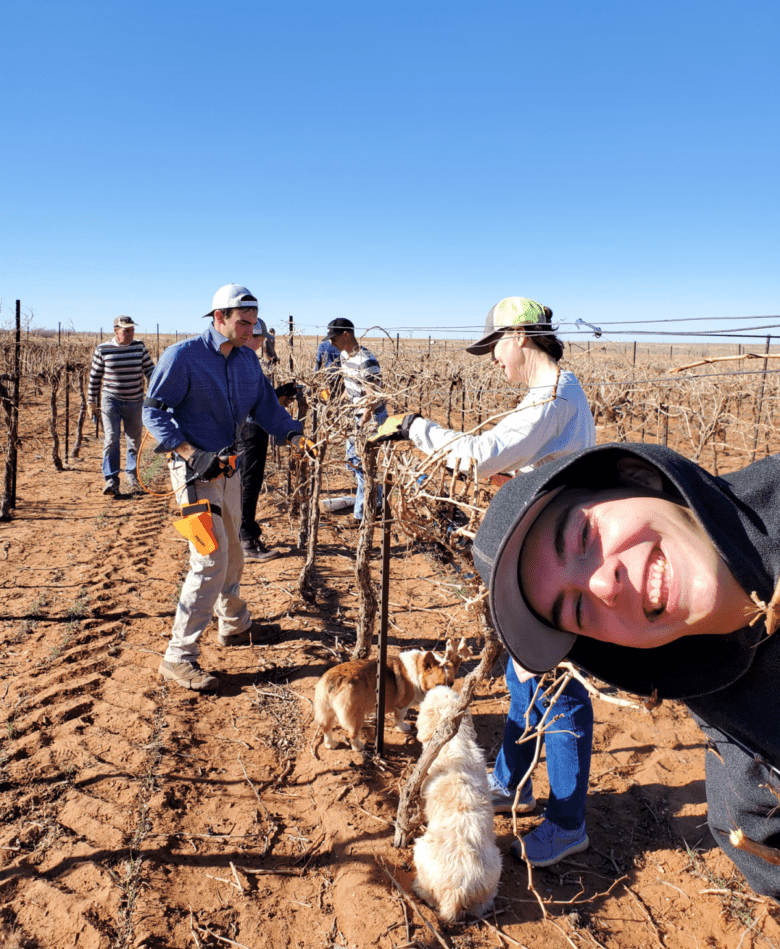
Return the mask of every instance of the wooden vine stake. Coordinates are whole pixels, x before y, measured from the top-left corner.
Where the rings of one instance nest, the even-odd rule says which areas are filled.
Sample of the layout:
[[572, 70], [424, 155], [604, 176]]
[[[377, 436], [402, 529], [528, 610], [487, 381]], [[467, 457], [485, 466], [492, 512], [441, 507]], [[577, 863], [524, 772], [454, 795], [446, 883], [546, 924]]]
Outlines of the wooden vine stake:
[[319, 508], [324, 464], [327, 450], [327, 442], [323, 442], [318, 448], [318, 455], [314, 462], [313, 485], [309, 504], [306, 543], [306, 556], [304, 565], [299, 576], [298, 588], [303, 598], [310, 602], [314, 602], [316, 594], [312, 581], [317, 545], [320, 516]]
[[10, 511], [16, 508], [16, 490], [18, 455], [18, 427], [20, 380], [20, 350], [21, 318], [20, 301], [16, 300], [16, 331], [15, 336], [13, 385], [9, 394], [0, 380], [0, 387], [7, 426], [7, 442], [4, 477], [4, 490], [0, 512], [0, 520], [10, 520]]
[[76, 436], [71, 455], [74, 458], [78, 458], [83, 441], [83, 430], [86, 418], [87, 410], [87, 403], [85, 389], [85, 372], [82, 370], [77, 373], [77, 380], [80, 400], [79, 411], [76, 426]]
[[52, 461], [57, 471], [63, 471], [64, 467], [59, 452], [59, 438], [57, 430], [57, 421], [58, 417], [57, 406], [57, 398], [60, 381], [60, 371], [56, 370], [51, 376], [50, 385], [50, 432], [52, 440]]

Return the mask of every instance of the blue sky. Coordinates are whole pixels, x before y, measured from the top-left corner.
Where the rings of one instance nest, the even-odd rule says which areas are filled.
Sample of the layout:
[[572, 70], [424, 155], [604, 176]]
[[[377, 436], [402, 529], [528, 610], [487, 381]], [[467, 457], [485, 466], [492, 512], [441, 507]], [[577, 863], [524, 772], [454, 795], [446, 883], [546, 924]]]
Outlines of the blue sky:
[[682, 320], [780, 314], [780, 109], [780, 4], [772, 2], [549, 0], [545, 2], [262, 3], [30, 2], [2, 13], [0, 247], [0, 324], [8, 321], [18, 297], [39, 326], [97, 330], [122, 312], [133, 316], [145, 332], [199, 332], [214, 291], [225, 282], [244, 283], [260, 298], [262, 317], [280, 329], [290, 313], [304, 332], [315, 333], [336, 316], [350, 317], [360, 329], [379, 323], [391, 332], [478, 335], [489, 307], [507, 294], [527, 295], [551, 306], [569, 339], [578, 318], [633, 336], [636, 330], [703, 328]]

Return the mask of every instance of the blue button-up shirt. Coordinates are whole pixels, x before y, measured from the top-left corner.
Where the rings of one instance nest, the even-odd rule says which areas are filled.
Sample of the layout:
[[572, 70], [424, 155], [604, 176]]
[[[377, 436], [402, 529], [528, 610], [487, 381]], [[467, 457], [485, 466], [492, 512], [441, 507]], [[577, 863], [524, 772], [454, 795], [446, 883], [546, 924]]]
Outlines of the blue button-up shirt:
[[227, 340], [212, 324], [201, 336], [189, 338], [167, 348], [160, 358], [149, 383], [147, 397], [163, 403], [168, 409], [143, 407], [143, 423], [158, 443], [157, 452], [172, 451], [184, 442], [203, 450], [215, 452], [234, 443], [239, 427], [248, 417], [271, 435], [283, 440], [293, 433], [302, 433], [302, 426], [279, 403], [273, 387], [263, 374], [256, 354], [249, 347], [231, 348], [226, 359], [218, 348]]
[[332, 365], [340, 362], [340, 350], [326, 338], [320, 342], [317, 350], [315, 364], [315, 370], [328, 369], [332, 367], [331, 371], [338, 371], [339, 365]]

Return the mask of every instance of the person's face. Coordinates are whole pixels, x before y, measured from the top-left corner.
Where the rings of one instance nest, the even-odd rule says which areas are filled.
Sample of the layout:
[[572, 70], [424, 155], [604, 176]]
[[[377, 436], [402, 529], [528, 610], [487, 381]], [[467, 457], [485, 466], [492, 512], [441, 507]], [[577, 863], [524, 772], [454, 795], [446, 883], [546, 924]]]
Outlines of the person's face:
[[257, 352], [261, 348], [265, 338], [261, 335], [251, 335], [247, 340], [245, 345], [247, 346], [255, 352]]
[[500, 366], [509, 382], [516, 385], [525, 381], [525, 354], [523, 350], [523, 337], [515, 333], [505, 333], [494, 346], [491, 354], [493, 363]]
[[247, 307], [233, 310], [226, 319], [223, 311], [217, 309], [214, 314], [215, 327], [236, 349], [242, 346], [253, 336], [253, 329], [257, 321], [257, 309], [253, 307]]
[[687, 635], [730, 632], [745, 626], [745, 596], [690, 509], [664, 497], [627, 488], [601, 491], [565, 490], [543, 510], [527, 535], [521, 554], [520, 580], [526, 601], [540, 617], [555, 628], [603, 641], [639, 648], [657, 647]]
[[134, 326], [131, 325], [126, 327], [122, 326], [115, 327], [115, 336], [116, 340], [119, 345], [128, 345], [133, 341], [134, 335]]
[[346, 332], [342, 332], [330, 338], [330, 342], [340, 351], [344, 351], [348, 348], [349, 340], [349, 334]]

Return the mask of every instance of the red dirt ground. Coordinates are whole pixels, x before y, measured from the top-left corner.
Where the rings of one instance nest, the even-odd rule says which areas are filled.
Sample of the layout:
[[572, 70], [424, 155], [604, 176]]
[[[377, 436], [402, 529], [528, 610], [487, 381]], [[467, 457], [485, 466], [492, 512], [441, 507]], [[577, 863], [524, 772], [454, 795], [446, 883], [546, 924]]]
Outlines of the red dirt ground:
[[[315, 606], [307, 605], [295, 593], [302, 561], [284, 499], [285, 473], [270, 466], [268, 492], [260, 501], [266, 540], [285, 554], [268, 565], [247, 565], [243, 590], [257, 617], [280, 621], [284, 634], [274, 646], [228, 650], [218, 647], [213, 623], [204, 636], [202, 663], [222, 676], [219, 695], [199, 696], [162, 683], [157, 673], [187, 560], [187, 548], [171, 525], [174, 508], [169, 499], [101, 497], [100, 447], [91, 439], [60, 474], [50, 464], [42, 400], [22, 408], [24, 444], [15, 517], [0, 526], [2, 605], [0, 644], [0, 947], [157, 948], [177, 947], [365, 947], [440, 946], [475, 949], [491, 946], [701, 949], [708, 947], [780, 946], [778, 907], [752, 893], [715, 845], [706, 826], [703, 738], [681, 705], [669, 702], [654, 710], [626, 710], [599, 700], [587, 820], [591, 849], [533, 877], [549, 918], [528, 886], [528, 872], [507, 855], [513, 838], [511, 817], [496, 817], [498, 844], [506, 857], [495, 912], [488, 920], [446, 928], [411, 893], [412, 849], [393, 849], [393, 823], [401, 787], [421, 751], [416, 739], [387, 728], [385, 760], [347, 750], [311, 752], [311, 699], [316, 680], [329, 666], [348, 657], [355, 630], [354, 532], [343, 515], [322, 517]], [[478, 651], [478, 626], [459, 605], [456, 576], [398, 538], [392, 550], [391, 649], [442, 646], [447, 635], [466, 635]], [[491, 761], [499, 746], [508, 702], [499, 668], [471, 706], [480, 740]], [[341, 494], [347, 483], [336, 465], [328, 489]], [[546, 798], [544, 766], [534, 775], [537, 797]], [[540, 811], [519, 821], [524, 834], [540, 820]]]

